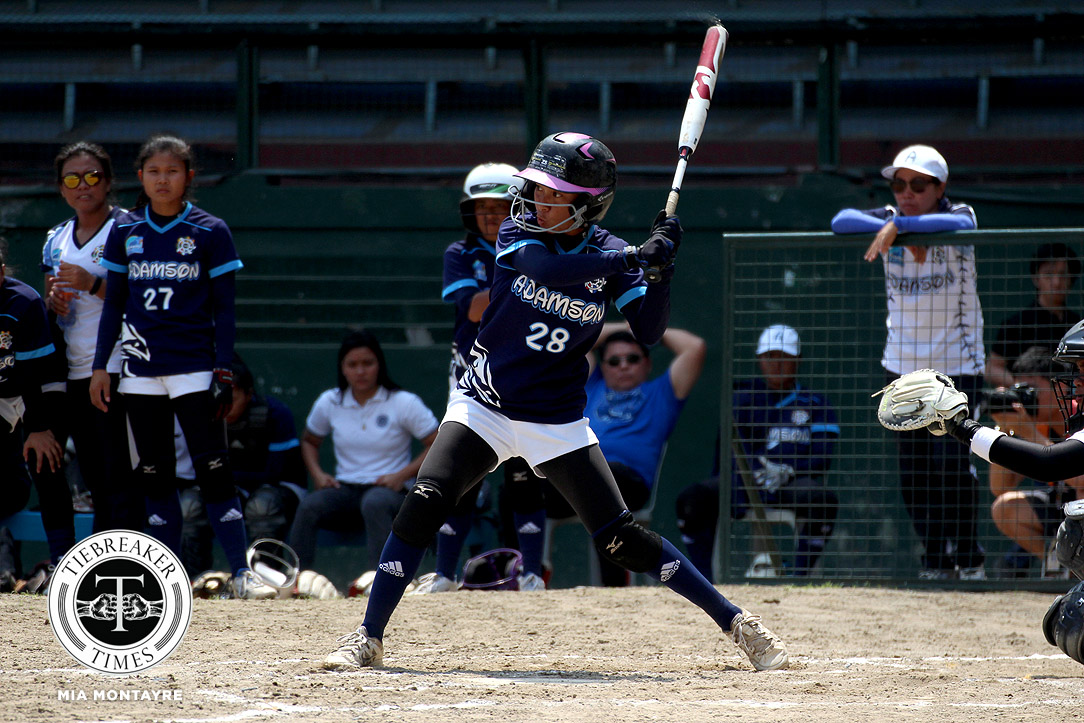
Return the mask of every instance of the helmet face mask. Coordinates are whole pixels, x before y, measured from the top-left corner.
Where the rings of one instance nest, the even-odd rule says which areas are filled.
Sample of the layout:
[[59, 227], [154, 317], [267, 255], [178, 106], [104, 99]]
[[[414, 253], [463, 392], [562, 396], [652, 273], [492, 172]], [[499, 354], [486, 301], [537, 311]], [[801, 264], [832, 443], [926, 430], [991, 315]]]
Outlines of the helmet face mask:
[[1084, 319], [1076, 324], [1062, 337], [1053, 356], [1054, 361], [1066, 364], [1071, 370], [1064, 373], [1052, 375], [1051, 380], [1060, 410], [1066, 422], [1066, 434], [1072, 434], [1084, 428], [1084, 374], [1079, 370], [1080, 362], [1084, 362]]
[[[511, 215], [516, 226], [524, 230], [541, 233], [550, 233], [559, 234], [568, 233], [587, 225], [584, 218], [586, 211], [586, 194], [578, 194], [572, 203], [558, 204], [540, 202], [533, 199], [535, 189], [539, 184], [529, 181], [524, 184], [524, 189], [521, 194], [518, 190], [514, 193]], [[549, 208], [569, 208], [569, 214], [567, 218], [548, 226], [543, 226], [537, 222], [537, 206], [545, 206]]]
[[[616, 162], [611, 152], [601, 141], [583, 134], [571, 132], [560, 132], [547, 137], [537, 145], [526, 168], [515, 175], [525, 181], [513, 199], [512, 220], [522, 230], [550, 233], [568, 233], [602, 220], [614, 199], [616, 183]], [[537, 184], [563, 193], [576, 194], [573, 201], [567, 204], [548, 204], [552, 207], [568, 207], [570, 213], [567, 219], [544, 228], [537, 221], [535, 191]]]

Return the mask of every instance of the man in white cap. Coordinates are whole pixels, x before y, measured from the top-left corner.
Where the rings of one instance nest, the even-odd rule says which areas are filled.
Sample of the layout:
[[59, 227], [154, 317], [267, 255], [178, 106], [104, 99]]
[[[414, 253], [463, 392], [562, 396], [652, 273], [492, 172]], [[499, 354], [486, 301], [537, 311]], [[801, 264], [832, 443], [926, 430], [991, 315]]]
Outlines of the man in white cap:
[[[876, 233], [864, 257], [868, 262], [880, 257], [883, 263], [888, 307], [887, 336], [882, 362], [888, 381], [921, 368], [935, 368], [951, 376], [958, 390], [977, 400], [985, 368], [982, 312], [978, 297], [974, 247], [969, 245], [894, 246], [898, 233], [926, 233], [976, 229], [975, 211], [968, 204], [953, 204], [944, 196], [949, 173], [945, 159], [931, 146], [914, 145], [904, 148], [880, 174], [887, 179], [897, 204], [869, 210], [843, 209], [830, 222], [835, 233]], [[972, 473], [966, 449], [930, 434], [904, 433], [898, 436], [902, 495], [916, 531], [925, 546], [920, 577], [927, 579], [985, 579], [983, 551], [977, 540], [978, 481]]]
[[[795, 555], [791, 571], [796, 575], [808, 575], [817, 562], [833, 530], [838, 508], [838, 498], [825, 484], [840, 430], [834, 410], [824, 396], [805, 389], [796, 377], [802, 349], [798, 332], [788, 325], [776, 324], [762, 330], [755, 350], [761, 377], [736, 384], [733, 404], [734, 424], [743, 444], [744, 453], [762, 502], [766, 506], [794, 511], [798, 525]], [[709, 576], [719, 502], [718, 467], [713, 480], [685, 488], [677, 500], [678, 523], [691, 560], [705, 575]], [[732, 473], [732, 513], [735, 518], [743, 517], [749, 508], [743, 481], [734, 465]], [[769, 560], [763, 560], [764, 570], [751, 566], [748, 576], [776, 576]]]

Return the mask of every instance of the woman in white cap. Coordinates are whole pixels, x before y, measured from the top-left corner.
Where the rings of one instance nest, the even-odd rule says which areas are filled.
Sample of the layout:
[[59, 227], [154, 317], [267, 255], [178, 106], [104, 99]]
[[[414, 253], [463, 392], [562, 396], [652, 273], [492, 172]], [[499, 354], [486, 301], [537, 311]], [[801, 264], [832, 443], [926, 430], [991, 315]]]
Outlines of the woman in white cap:
[[[898, 233], [928, 233], [976, 229], [975, 209], [966, 204], [953, 204], [944, 196], [949, 173], [945, 159], [931, 146], [914, 145], [904, 148], [881, 173], [888, 181], [897, 205], [868, 210], [843, 209], [830, 222], [835, 233], [877, 233], [864, 257], [867, 262], [880, 257], [884, 267], [888, 308], [887, 337], [882, 363], [889, 379], [922, 368], [936, 368], [950, 375], [958, 388], [974, 400], [980, 389], [985, 366], [982, 313], [977, 291], [974, 247], [969, 245], [894, 246]], [[908, 433], [899, 435], [901, 485], [904, 501], [918, 534], [926, 546], [920, 577], [927, 579], [985, 579], [984, 555], [977, 541], [978, 482], [971, 472], [967, 454], [941, 437]]]

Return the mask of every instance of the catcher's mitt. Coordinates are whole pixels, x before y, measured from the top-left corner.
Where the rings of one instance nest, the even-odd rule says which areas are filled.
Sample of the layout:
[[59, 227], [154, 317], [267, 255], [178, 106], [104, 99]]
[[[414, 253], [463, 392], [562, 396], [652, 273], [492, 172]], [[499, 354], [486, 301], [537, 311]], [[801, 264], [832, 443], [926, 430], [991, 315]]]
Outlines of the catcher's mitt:
[[933, 434], [939, 436], [946, 434], [952, 426], [966, 419], [968, 414], [968, 400], [965, 394], [956, 390], [951, 379], [946, 375], [934, 369], [921, 369], [901, 376], [873, 396], [884, 394], [877, 411], [879, 422], [888, 429], [896, 431], [910, 431], [926, 428]]

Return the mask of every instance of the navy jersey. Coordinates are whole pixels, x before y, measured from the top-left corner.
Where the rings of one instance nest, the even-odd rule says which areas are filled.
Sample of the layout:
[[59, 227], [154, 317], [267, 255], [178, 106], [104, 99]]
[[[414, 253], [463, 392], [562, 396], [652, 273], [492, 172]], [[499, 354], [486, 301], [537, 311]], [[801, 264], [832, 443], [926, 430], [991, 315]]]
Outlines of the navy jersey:
[[[790, 465], [798, 476], [821, 476], [828, 472], [835, 442], [839, 438], [840, 431], [835, 412], [825, 397], [803, 389], [799, 383], [795, 389], [782, 391], [769, 389], [762, 378], [739, 384], [734, 396], [734, 411], [735, 423], [743, 441], [750, 467], [756, 469], [760, 467], [757, 458], [762, 455], [772, 462]], [[735, 486], [741, 488], [741, 480], [735, 476]]]
[[[187, 202], [181, 214], [161, 226], [149, 217], [149, 206], [119, 216], [107, 241], [102, 265], [116, 276], [128, 288], [114, 290], [111, 276], [107, 299], [124, 300], [123, 311], [125, 315], [122, 343], [125, 376], [160, 376], [212, 370], [217, 360], [232, 355], [232, 350], [216, 349], [215, 312], [212, 282], [215, 278], [242, 268], [230, 231], [224, 221]], [[95, 368], [103, 368], [102, 359], [95, 359]], [[98, 352], [101, 357], [103, 346], [99, 338]]]
[[455, 304], [455, 322], [452, 353], [456, 377], [460, 376], [468, 363], [466, 358], [478, 334], [479, 324], [468, 319], [468, 313], [473, 295], [491, 288], [494, 272], [495, 248], [482, 237], [472, 234], [466, 238], [450, 244], [444, 252], [442, 301]]
[[30, 286], [16, 279], [5, 276], [0, 287], [0, 399], [40, 395], [42, 384], [51, 381], [49, 361], [55, 350], [44, 304], [38, 293]]
[[[479, 333], [471, 353], [471, 365], [458, 384], [466, 394], [513, 420], [557, 424], [581, 420], [586, 401], [584, 386], [589, 372], [586, 357], [601, 332], [609, 302], [621, 309], [644, 297], [647, 288], [640, 270], [626, 271], [619, 252], [627, 246], [624, 241], [593, 225], [581, 239], [522, 231], [509, 218], [502, 224], [496, 245], [497, 256], [489, 306], [484, 313]], [[527, 272], [531, 261], [556, 262], [561, 271], [542, 278]], [[668, 295], [664, 302], [668, 314]]]
[[230, 463], [235, 485], [251, 492], [264, 484], [277, 484], [281, 482], [291, 482], [304, 487], [306, 483], [305, 470], [293, 416], [289, 409], [283, 402], [272, 396], [253, 395], [244, 415], [227, 427]]

